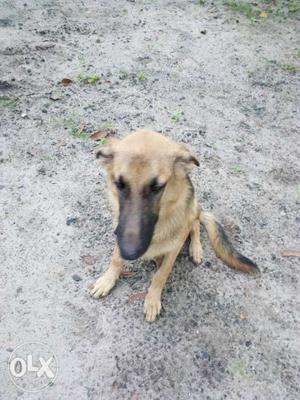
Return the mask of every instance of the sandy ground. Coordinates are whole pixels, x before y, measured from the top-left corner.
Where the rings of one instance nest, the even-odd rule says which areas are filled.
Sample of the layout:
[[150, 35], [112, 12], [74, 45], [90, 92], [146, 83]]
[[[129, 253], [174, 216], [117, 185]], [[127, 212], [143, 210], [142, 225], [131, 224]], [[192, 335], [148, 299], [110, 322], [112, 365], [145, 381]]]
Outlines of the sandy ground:
[[[297, 96], [299, 92], [299, 75], [287, 65], [298, 64], [297, 17], [281, 22], [270, 19], [255, 25], [216, 2], [202, 7], [195, 1], [164, 1], [36, 0], [8, 1], [0, 0], [0, 9], [1, 215], [0, 397], [7, 400], [116, 399], [148, 400], [157, 399], [246, 399], [298, 399], [300, 387], [300, 333], [299, 258], [280, 256], [285, 248], [299, 248], [300, 205], [299, 126]], [[244, 254], [256, 260], [262, 273], [256, 278], [232, 271], [215, 258], [204, 234], [203, 239], [205, 258], [202, 266], [193, 265], [184, 249], [163, 294], [164, 313], [153, 325], [143, 321], [143, 300], [130, 301], [131, 295], [146, 290], [154, 270], [153, 264], [137, 262], [127, 267], [138, 272], [133, 278], [121, 279], [109, 297], [98, 301], [89, 298], [88, 287], [108, 265], [114, 241], [105, 195], [105, 176], [93, 154], [95, 144], [85, 134], [102, 127], [113, 129], [121, 136], [137, 127], [147, 127], [165, 132], [176, 140], [187, 143], [200, 159], [200, 167], [192, 177], [202, 207], [213, 211], [226, 225], [234, 243]], [[9, 379], [7, 369], [9, 356], [17, 346], [32, 340], [47, 344], [55, 353], [59, 362], [58, 376], [54, 384], [42, 392], [28, 393], [16, 388]], [[100, 76], [96, 84], [87, 84], [79, 76]], [[65, 77], [74, 82], [65, 88], [58, 83]]]

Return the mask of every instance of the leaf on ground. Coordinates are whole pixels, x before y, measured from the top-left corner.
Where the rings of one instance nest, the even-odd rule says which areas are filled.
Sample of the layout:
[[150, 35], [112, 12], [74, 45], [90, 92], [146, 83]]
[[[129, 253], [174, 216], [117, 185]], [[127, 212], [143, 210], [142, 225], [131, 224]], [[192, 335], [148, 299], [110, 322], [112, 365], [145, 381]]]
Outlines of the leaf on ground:
[[146, 290], [145, 292], [141, 292], [133, 293], [133, 294], [128, 296], [128, 303], [132, 303], [137, 300], [141, 300], [145, 298], [147, 294]]
[[134, 276], [138, 273], [137, 272], [131, 271], [122, 271], [120, 275], [121, 279], [122, 277], [125, 278], [129, 278]]
[[63, 78], [61, 81], [61, 83], [63, 86], [67, 86], [71, 84], [73, 81], [71, 79], [67, 78]]
[[295, 257], [300, 257], [300, 250], [291, 250], [287, 249], [282, 252], [282, 256], [285, 257], [290, 257], [288, 256]]
[[107, 130], [98, 130], [100, 131], [96, 131], [91, 134], [90, 138], [93, 140], [97, 141], [108, 136], [111, 132]]
[[267, 18], [268, 17], [268, 13], [265, 11], [261, 11], [259, 15], [261, 18]]

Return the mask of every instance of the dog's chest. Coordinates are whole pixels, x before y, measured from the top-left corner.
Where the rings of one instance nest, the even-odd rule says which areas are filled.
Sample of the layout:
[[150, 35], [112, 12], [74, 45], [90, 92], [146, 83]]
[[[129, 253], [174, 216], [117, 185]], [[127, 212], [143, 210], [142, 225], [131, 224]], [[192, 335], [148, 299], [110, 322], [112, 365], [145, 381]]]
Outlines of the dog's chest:
[[185, 236], [189, 229], [190, 221], [186, 218], [178, 218], [178, 214], [176, 218], [172, 218], [158, 222], [150, 245], [146, 253], [142, 257], [143, 259], [148, 260], [158, 256], [166, 254], [173, 251], [180, 246]]

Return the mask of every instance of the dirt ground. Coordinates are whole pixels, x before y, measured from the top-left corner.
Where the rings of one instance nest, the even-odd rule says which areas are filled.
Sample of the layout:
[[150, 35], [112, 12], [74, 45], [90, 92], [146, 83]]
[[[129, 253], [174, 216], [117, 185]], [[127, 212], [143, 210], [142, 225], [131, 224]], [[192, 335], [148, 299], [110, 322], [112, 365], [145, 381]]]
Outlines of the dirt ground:
[[[300, 247], [300, 227], [299, 104], [299, 16], [284, 20], [268, 17], [255, 22], [218, 2], [178, 1], [29, 0], [17, 1], [0, 0], [1, 224], [0, 399], [145, 400], [160, 399], [299, 400], [300, 380], [300, 332], [299, 257], [281, 257], [282, 250]], [[120, 136], [138, 127], [146, 127], [164, 132], [176, 140], [187, 143], [200, 160], [200, 167], [191, 175], [202, 207], [213, 211], [226, 226], [235, 246], [258, 263], [262, 275], [253, 277], [230, 270], [215, 258], [204, 233], [203, 238], [205, 257], [201, 266], [192, 265], [184, 248], [163, 294], [164, 313], [155, 323], [149, 324], [143, 320], [143, 300], [131, 296], [147, 289], [154, 267], [151, 263], [136, 262], [128, 264], [128, 269], [138, 272], [133, 278], [122, 279], [107, 298], [98, 301], [90, 298], [88, 288], [108, 265], [114, 241], [105, 195], [105, 175], [93, 154], [95, 143], [87, 137], [98, 128], [110, 129]], [[7, 371], [9, 356], [16, 347], [28, 341], [38, 341], [48, 345], [56, 355], [60, 366], [53, 386], [36, 393], [23, 392], [12, 384]], [[73, 83], [64, 87], [59, 82], [65, 77]]]

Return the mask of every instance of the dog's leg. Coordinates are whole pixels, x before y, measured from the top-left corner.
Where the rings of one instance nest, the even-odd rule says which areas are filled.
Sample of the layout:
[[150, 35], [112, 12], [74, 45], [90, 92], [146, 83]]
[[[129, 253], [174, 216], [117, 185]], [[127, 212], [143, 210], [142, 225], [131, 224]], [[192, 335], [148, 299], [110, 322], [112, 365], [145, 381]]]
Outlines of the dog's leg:
[[200, 221], [198, 217], [192, 224], [191, 230], [190, 233], [190, 240], [189, 253], [194, 263], [199, 264], [202, 262], [203, 254], [203, 252], [200, 237]]
[[116, 244], [113, 254], [112, 258], [111, 263], [108, 269], [95, 283], [93, 288], [90, 293], [95, 298], [106, 296], [114, 286], [122, 271], [123, 265], [123, 259], [121, 258], [118, 246]]
[[167, 280], [172, 270], [173, 266], [178, 254], [180, 251], [184, 242], [184, 240], [181, 245], [172, 252], [165, 255], [161, 264], [159, 268], [154, 275], [146, 297], [145, 296], [144, 311], [145, 317], [148, 322], [154, 321], [156, 317], [160, 314], [161, 308], [161, 294]]

